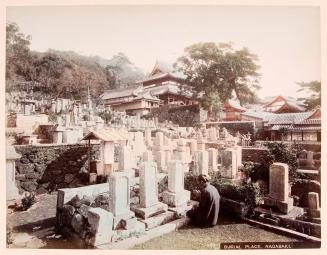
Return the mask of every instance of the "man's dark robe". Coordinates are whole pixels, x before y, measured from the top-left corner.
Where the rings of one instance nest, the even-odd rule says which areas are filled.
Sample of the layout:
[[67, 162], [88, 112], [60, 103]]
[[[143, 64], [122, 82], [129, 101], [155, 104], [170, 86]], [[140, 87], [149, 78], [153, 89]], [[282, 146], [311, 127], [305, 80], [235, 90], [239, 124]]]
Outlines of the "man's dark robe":
[[217, 224], [218, 220], [219, 208], [220, 200], [220, 196], [216, 188], [209, 183], [207, 183], [205, 188], [201, 190], [201, 195], [199, 205], [197, 208], [191, 209], [191, 210], [187, 212], [187, 216], [190, 217], [193, 223], [198, 226], [209, 227], [214, 226]]

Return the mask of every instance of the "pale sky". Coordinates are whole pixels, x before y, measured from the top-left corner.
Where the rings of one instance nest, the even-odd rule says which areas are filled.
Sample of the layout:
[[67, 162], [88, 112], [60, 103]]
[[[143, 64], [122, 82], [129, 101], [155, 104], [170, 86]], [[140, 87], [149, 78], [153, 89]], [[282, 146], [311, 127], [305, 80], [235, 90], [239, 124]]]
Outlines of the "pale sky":
[[233, 42], [236, 48], [246, 47], [253, 53], [258, 55], [261, 68], [258, 72], [262, 73], [261, 84], [262, 88], [258, 93], [260, 97], [278, 95], [297, 96], [296, 92], [298, 88], [297, 82], [304, 81], [321, 80], [320, 23], [319, 7], [276, 7], [204, 6], [96, 6], [62, 7], [58, 6], [38, 7], [7, 7], [7, 21], [12, 21], [18, 24], [22, 32], [32, 36], [31, 49], [43, 52], [49, 49], [64, 50], [71, 50], [84, 55], [97, 55], [108, 59], [118, 52], [124, 52], [134, 64], [143, 69], [145, 73], [149, 73], [157, 60], [174, 63], [177, 58], [182, 55], [184, 48], [194, 43], [203, 42]]

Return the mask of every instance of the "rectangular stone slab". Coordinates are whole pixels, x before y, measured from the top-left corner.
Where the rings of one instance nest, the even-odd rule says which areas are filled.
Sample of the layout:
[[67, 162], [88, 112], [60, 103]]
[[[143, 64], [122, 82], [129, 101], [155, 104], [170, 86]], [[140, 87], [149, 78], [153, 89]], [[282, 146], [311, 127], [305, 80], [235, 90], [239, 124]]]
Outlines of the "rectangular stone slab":
[[158, 202], [158, 204], [150, 207], [144, 208], [138, 207], [140, 208], [134, 208], [130, 209], [133, 210], [137, 216], [143, 219], [147, 219], [148, 218], [159, 214], [167, 211], [168, 209], [168, 205], [160, 202]]
[[147, 230], [151, 229], [156, 227], [167, 223], [174, 220], [176, 218], [175, 216], [175, 212], [169, 211], [157, 215], [146, 219], [140, 219], [138, 220], [144, 223]]

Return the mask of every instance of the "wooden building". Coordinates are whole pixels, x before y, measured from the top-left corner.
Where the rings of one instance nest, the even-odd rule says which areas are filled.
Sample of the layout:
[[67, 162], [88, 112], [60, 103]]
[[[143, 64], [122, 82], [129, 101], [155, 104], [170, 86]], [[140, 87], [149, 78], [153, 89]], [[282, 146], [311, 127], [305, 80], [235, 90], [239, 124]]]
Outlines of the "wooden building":
[[303, 104], [290, 97], [285, 97], [280, 95], [276, 97], [269, 97], [264, 100], [264, 103], [263, 110], [267, 112], [280, 113], [291, 113], [304, 112], [305, 108]]
[[191, 98], [193, 94], [191, 88], [182, 83], [183, 77], [180, 73], [175, 73], [169, 65], [157, 62], [151, 73], [142, 80], [137, 82], [136, 85], [121, 89], [107, 90], [101, 96], [101, 98], [104, 102], [105, 107], [110, 108], [115, 111], [124, 111], [129, 114], [134, 114], [139, 113], [143, 115], [147, 114], [152, 108], [157, 108], [163, 105], [180, 105], [180, 106], [197, 104], [198, 103]]
[[264, 123], [264, 129], [266, 133], [268, 138], [273, 141], [277, 140], [292, 141], [321, 141], [321, 109], [315, 109], [317, 110], [307, 112], [295, 113], [289, 113], [277, 114], [271, 115], [268, 119], [268, 121]]

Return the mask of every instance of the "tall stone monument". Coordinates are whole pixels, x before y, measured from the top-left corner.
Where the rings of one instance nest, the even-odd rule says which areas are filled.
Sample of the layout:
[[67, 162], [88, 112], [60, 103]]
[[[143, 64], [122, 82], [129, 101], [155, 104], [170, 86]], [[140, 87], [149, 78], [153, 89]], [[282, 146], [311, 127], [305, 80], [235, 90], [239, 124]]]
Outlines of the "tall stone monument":
[[168, 170], [168, 191], [163, 192], [163, 202], [169, 206], [173, 207], [184, 208], [187, 206], [187, 202], [190, 198], [190, 191], [185, 190], [184, 187], [184, 171], [182, 162], [178, 160], [174, 160], [169, 163]]
[[231, 148], [229, 148], [227, 149], [222, 151], [221, 164], [221, 176], [222, 178], [231, 179], [235, 179], [237, 174], [238, 169], [237, 166], [237, 154], [235, 150]]
[[149, 161], [141, 163], [140, 174], [140, 207], [133, 209], [136, 214], [140, 217], [144, 219], [151, 217], [164, 212], [168, 210], [167, 204], [159, 202], [158, 197], [158, 193], [157, 170], [157, 166], [155, 162], [150, 162]]
[[270, 166], [269, 173], [269, 193], [268, 197], [264, 198], [264, 204], [270, 206], [276, 206], [281, 212], [286, 214], [292, 210], [293, 206], [293, 198], [289, 197], [290, 192], [289, 187], [289, 168], [287, 164], [281, 163], [274, 163]]
[[114, 215], [113, 224], [113, 229], [130, 229], [135, 227], [136, 220], [135, 215], [130, 209], [130, 181], [128, 173], [122, 172], [113, 172], [109, 177], [109, 211]]

